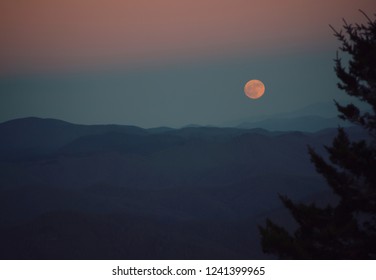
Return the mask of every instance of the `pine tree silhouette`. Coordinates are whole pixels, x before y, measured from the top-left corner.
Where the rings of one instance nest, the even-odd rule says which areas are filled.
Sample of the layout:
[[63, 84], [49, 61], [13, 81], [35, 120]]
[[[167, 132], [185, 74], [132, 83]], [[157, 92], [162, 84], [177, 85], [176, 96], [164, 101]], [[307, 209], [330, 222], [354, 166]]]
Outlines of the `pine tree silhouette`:
[[346, 93], [368, 104], [371, 109], [362, 111], [353, 104], [343, 106], [335, 102], [337, 108], [340, 113], [339, 117], [365, 129], [369, 133], [369, 138], [358, 141], [351, 141], [343, 128], [338, 128], [338, 133], [330, 147], [324, 146], [329, 156], [330, 164], [309, 147], [309, 154], [316, 169], [326, 180], [330, 187], [338, 197], [339, 201], [335, 206], [331, 205], [322, 208], [312, 204], [295, 203], [285, 196], [280, 196], [284, 206], [288, 209], [298, 225], [297, 230], [292, 234], [282, 227], [267, 219], [265, 227], [260, 226], [262, 248], [265, 253], [274, 254], [283, 259], [376, 259], [376, 253], [376, 13], [373, 20], [362, 11], [367, 20], [367, 24], [349, 24], [344, 20], [343, 30], [337, 31], [331, 26], [335, 36], [341, 43], [340, 51], [350, 56], [347, 69], [343, 64], [338, 54], [335, 60], [335, 72], [340, 81], [337, 86]]

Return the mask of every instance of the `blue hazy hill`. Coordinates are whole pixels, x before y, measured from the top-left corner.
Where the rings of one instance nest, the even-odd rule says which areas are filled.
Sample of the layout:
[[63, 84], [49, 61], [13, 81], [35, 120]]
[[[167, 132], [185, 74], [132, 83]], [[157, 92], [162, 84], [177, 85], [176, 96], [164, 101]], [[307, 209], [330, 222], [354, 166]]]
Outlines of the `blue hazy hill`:
[[[295, 200], [306, 201], [331, 201], [333, 197], [322, 178], [316, 173], [307, 153], [307, 144], [323, 152], [322, 144], [329, 144], [337, 129], [328, 129], [313, 133], [294, 131], [271, 132], [260, 128], [253, 129], [203, 127], [187, 127], [179, 129], [164, 128], [146, 129], [130, 126], [104, 125], [77, 125], [53, 119], [26, 118], [0, 124], [0, 209], [0, 227], [3, 237], [0, 242], [0, 258], [5, 259], [203, 259], [234, 259], [267, 258], [261, 253], [257, 224], [262, 223], [266, 216], [275, 216], [284, 224], [293, 226], [278, 199], [278, 193], [286, 194]], [[364, 132], [350, 128], [349, 132], [354, 137], [361, 137]]]

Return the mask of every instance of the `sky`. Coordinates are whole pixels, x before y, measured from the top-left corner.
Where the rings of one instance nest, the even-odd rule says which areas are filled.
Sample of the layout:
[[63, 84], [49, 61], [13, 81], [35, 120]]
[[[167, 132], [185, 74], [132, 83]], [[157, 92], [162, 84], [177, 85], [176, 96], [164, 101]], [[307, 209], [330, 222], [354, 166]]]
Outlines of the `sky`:
[[[245, 0], [164, 0], [158, 1], [136, 0], [69, 0], [61, 1], [39, 0], [2, 0], [0, 6], [0, 122], [16, 118], [34, 116], [46, 118], [56, 118], [76, 123], [89, 124], [126, 124], [148, 127], [164, 126], [179, 127], [190, 124], [211, 125], [224, 125], [246, 119], [251, 121], [262, 116], [297, 110], [311, 104], [341, 99], [344, 95], [336, 87], [337, 80], [333, 71], [333, 62], [338, 44], [328, 24], [340, 29], [343, 17], [349, 22], [365, 22], [359, 8], [371, 15], [376, 12], [375, 0], [312, 0], [265, 0], [261, 1]], [[251, 79], [261, 79], [267, 88], [264, 96], [257, 100], [249, 100], [243, 93], [244, 84]]]

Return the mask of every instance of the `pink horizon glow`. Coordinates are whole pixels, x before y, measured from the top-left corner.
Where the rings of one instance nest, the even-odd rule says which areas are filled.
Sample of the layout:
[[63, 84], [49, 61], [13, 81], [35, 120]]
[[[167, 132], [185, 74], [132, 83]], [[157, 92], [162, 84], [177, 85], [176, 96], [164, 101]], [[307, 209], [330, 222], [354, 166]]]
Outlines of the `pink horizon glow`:
[[345, 18], [351, 21], [364, 20], [358, 9], [360, 8], [371, 15], [375, 12], [374, 0], [366, 0], [354, 1], [350, 0], [314, 1], [290, 0], [285, 1], [269, 0], [260, 1], [234, 0], [223, 1], [203, 0], [198, 1], [188, 0], [179, 1], [173, 0], [152, 1], [142, 0], [68, 0], [62, 1], [36, 0], [6, 0], [0, 2], [0, 32], [1, 36], [0, 57], [0, 73], [82, 67], [90, 67], [94, 65], [151, 63], [161, 60], [197, 59], [213, 56], [233, 56], [239, 53], [271, 53], [290, 48], [310, 48], [335, 41], [328, 26], [329, 22], [340, 29], [342, 23], [340, 19]]

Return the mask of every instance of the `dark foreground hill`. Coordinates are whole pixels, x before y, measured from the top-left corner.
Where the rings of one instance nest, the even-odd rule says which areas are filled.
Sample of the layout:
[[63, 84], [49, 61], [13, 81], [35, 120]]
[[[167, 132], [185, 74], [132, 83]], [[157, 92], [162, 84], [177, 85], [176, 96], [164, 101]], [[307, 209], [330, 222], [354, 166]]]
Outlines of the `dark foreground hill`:
[[[329, 144], [336, 131], [331, 129], [315, 133], [287, 132], [270, 132], [260, 129], [247, 129], [202, 127], [143, 129], [130, 126], [100, 125], [92, 126], [76, 125], [52, 119], [26, 118], [0, 124], [0, 259], [236, 259], [269, 258], [261, 253], [257, 224], [263, 223], [265, 217], [274, 217], [287, 226], [292, 226], [278, 199], [278, 193], [285, 194], [296, 200], [317, 201], [332, 200], [329, 190], [310, 162], [307, 152], [307, 144], [322, 152], [322, 144]], [[359, 137], [359, 131], [350, 131], [354, 137]]]

